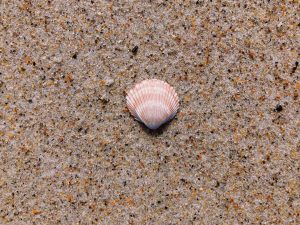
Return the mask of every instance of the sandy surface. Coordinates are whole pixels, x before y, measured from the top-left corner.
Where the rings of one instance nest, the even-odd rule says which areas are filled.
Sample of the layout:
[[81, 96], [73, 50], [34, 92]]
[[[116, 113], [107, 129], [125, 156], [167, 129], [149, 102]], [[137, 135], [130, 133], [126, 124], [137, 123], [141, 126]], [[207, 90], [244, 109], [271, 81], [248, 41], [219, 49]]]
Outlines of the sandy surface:
[[[298, 0], [278, 1], [198, 1], [115, 1], [51, 0], [47, 1], [33, 0], [0, 0], [0, 224], [164, 224], [300, 224], [300, 64], [300, 4]], [[136, 83], [148, 78], [156, 78], [166, 81], [175, 88], [180, 98], [180, 110], [175, 119], [155, 132], [150, 131], [132, 118], [125, 105], [125, 94]]]

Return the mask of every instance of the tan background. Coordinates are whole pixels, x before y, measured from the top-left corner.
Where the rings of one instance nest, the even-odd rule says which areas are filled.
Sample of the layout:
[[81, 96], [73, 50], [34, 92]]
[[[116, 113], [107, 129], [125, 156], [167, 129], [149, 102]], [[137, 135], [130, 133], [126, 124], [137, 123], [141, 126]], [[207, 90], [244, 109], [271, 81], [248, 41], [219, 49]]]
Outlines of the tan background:
[[[300, 30], [299, 1], [143, 1], [22, 0], [17, 1], [0, 0], [1, 8], [0, 107], [0, 224], [228, 224], [300, 224], [300, 165], [299, 112], [300, 68], [299, 62]], [[130, 116], [125, 104], [125, 94], [134, 84], [148, 78], [158, 78], [166, 81], [174, 87], [180, 96], [180, 111], [174, 120], [155, 132], [147, 130]], [[132, 53], [134, 46], [138, 46], [138, 52]]]

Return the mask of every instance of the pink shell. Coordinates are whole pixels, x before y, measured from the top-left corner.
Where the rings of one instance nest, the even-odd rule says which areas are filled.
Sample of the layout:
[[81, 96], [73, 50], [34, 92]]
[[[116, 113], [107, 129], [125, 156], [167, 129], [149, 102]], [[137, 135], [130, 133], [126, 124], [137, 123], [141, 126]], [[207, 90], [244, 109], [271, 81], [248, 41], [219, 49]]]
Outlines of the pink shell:
[[126, 98], [127, 100], [127, 105], [130, 112], [137, 120], [143, 122], [148, 128], [152, 129], [156, 129], [166, 122], [170, 120], [175, 116], [177, 111], [179, 107], [179, 99], [173, 87], [163, 81], [155, 79], [151, 79], [149, 80], [145, 80], [137, 84], [134, 88], [130, 90]]

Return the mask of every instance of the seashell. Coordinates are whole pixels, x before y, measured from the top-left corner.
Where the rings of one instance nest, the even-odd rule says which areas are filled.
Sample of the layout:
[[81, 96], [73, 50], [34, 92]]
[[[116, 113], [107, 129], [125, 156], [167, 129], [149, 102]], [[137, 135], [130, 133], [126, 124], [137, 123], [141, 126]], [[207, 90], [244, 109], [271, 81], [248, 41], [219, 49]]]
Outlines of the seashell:
[[148, 128], [152, 129], [156, 129], [174, 117], [179, 107], [179, 100], [178, 96], [173, 87], [163, 81], [156, 79], [151, 79], [149, 80], [145, 80], [140, 83], [136, 84], [134, 88], [130, 90], [126, 98], [128, 108], [131, 114], [139, 121], [144, 123]]

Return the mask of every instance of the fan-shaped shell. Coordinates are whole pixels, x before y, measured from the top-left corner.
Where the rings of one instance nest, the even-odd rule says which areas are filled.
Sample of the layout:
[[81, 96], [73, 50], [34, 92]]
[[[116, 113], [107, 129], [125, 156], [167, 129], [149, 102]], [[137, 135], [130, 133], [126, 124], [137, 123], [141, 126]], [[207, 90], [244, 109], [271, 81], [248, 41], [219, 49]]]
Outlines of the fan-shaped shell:
[[134, 88], [130, 90], [126, 98], [127, 100], [127, 105], [130, 112], [137, 120], [143, 122], [148, 128], [152, 129], [156, 129], [164, 123], [170, 120], [175, 116], [179, 106], [179, 100], [177, 95], [174, 89], [170, 85], [163, 81], [155, 79], [151, 79], [149, 80], [145, 80], [137, 84]]

